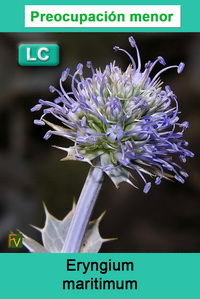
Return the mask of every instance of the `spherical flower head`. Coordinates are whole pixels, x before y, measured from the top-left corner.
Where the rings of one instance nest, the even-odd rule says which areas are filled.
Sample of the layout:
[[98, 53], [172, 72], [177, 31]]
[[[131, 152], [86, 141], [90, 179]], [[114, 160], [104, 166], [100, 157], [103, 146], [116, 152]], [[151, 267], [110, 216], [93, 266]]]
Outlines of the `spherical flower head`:
[[[147, 193], [151, 187], [151, 183], [146, 180], [146, 176], [155, 177], [155, 184], [160, 184], [162, 178], [169, 179], [175, 179], [183, 183], [188, 174], [172, 159], [178, 155], [181, 162], [185, 162], [187, 156], [193, 157], [193, 153], [186, 149], [188, 143], [182, 139], [184, 131], [188, 126], [188, 122], [179, 123], [177, 98], [169, 86], [164, 87], [159, 76], [165, 71], [172, 68], [176, 68], [179, 74], [184, 68], [184, 63], [166, 67], [164, 59], [159, 55], [154, 62], [148, 61], [141, 71], [141, 62], [139, 50], [134, 39], [130, 36], [129, 41], [136, 52], [136, 60], [125, 50], [117, 46], [113, 47], [115, 51], [121, 51], [128, 55], [131, 63], [124, 72], [113, 62], [106, 66], [104, 70], [94, 69], [91, 61], [87, 61], [87, 67], [91, 69], [91, 77], [83, 78], [83, 64], [78, 64], [75, 73], [71, 74], [68, 68], [62, 73], [60, 80], [60, 89], [50, 86], [50, 91], [58, 94], [54, 102], [41, 100], [31, 111], [44, 110], [40, 120], [35, 120], [35, 124], [42, 125], [46, 124], [52, 128], [43, 136], [47, 140], [52, 134], [61, 136], [71, 140], [73, 144], [70, 148], [58, 147], [68, 153], [66, 158], [61, 160], [75, 160], [87, 162], [96, 167], [100, 167], [109, 176], [116, 186], [123, 181], [133, 184], [131, 180], [132, 173], [136, 172], [144, 182], [144, 192]], [[63, 83], [68, 77], [71, 81], [71, 89], [68, 93], [63, 87]], [[61, 122], [61, 126], [47, 121], [49, 113]], [[164, 66], [159, 72], [151, 76], [153, 68], [158, 63]], [[97, 159], [99, 163], [94, 163]]]

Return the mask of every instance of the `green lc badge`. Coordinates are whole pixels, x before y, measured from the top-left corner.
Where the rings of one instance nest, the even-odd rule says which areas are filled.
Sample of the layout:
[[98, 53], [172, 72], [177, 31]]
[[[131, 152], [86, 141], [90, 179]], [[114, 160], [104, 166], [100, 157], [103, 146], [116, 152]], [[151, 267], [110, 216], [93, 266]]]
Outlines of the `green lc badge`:
[[60, 60], [59, 46], [56, 44], [20, 44], [18, 48], [18, 61], [19, 65], [24, 66], [56, 66], [59, 64]]

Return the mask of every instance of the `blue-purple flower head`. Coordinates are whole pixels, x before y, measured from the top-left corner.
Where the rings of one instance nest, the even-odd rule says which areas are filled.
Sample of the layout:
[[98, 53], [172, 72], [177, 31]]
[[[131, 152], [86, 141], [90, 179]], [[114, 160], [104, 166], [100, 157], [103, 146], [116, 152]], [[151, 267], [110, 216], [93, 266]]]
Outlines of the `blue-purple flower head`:
[[[75, 160], [87, 162], [96, 167], [100, 167], [112, 180], [117, 187], [123, 180], [133, 185], [131, 180], [132, 174], [137, 173], [144, 182], [144, 193], [148, 192], [151, 186], [151, 182], [147, 181], [148, 176], [154, 177], [156, 184], [160, 184], [162, 179], [174, 179], [182, 183], [188, 175], [174, 160], [177, 156], [181, 162], [186, 162], [187, 157], [193, 157], [193, 153], [185, 148], [189, 145], [183, 138], [183, 134], [188, 125], [187, 121], [179, 122], [179, 114], [177, 98], [169, 86], [164, 87], [159, 76], [168, 69], [175, 68], [180, 74], [184, 67], [184, 63], [167, 67], [164, 59], [160, 55], [154, 62], [148, 61], [142, 69], [139, 50], [134, 39], [130, 36], [129, 41], [136, 52], [136, 60], [125, 50], [115, 46], [113, 50], [125, 52], [129, 57], [131, 63], [124, 72], [113, 62], [106, 66], [104, 70], [94, 68], [91, 62], [87, 61], [87, 66], [91, 71], [92, 76], [85, 78], [83, 74], [83, 65], [79, 63], [73, 75], [68, 68], [61, 74], [59, 90], [50, 85], [50, 91], [57, 95], [54, 101], [39, 100], [38, 104], [32, 108], [32, 111], [43, 109], [43, 114], [39, 120], [35, 120], [35, 124], [42, 125], [47, 124], [51, 129], [43, 137], [47, 139], [52, 135], [58, 135], [71, 140], [73, 144], [70, 148], [58, 147], [67, 152], [67, 157], [62, 160]], [[49, 113], [61, 122], [61, 126], [48, 122]], [[63, 82], [67, 79], [71, 80], [71, 91], [66, 91], [63, 86]], [[152, 75], [155, 64], [162, 64], [162, 68], [158, 73]]]

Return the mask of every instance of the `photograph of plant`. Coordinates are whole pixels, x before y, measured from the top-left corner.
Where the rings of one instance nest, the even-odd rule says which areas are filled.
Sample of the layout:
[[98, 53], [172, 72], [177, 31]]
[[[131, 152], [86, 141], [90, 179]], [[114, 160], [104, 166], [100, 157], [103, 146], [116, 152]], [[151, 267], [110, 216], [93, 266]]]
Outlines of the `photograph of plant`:
[[[12, 216], [17, 219], [12, 223], [8, 217], [2, 216], [6, 238], [6, 230], [19, 230], [23, 235], [24, 252], [60, 252], [64, 253], [91, 252], [182, 252], [199, 251], [200, 243], [199, 187], [198, 182], [198, 142], [195, 146], [198, 132], [198, 114], [199, 102], [195, 106], [199, 93], [199, 87], [194, 85], [199, 69], [200, 61], [193, 61], [200, 45], [199, 34], [119, 33], [99, 33], [65, 34], [30, 34], [32, 42], [50, 41], [54, 38], [61, 48], [61, 64], [57, 67], [24, 67], [15, 66], [19, 73], [11, 90], [19, 90], [15, 105], [20, 112], [14, 122], [9, 114], [11, 107], [2, 107], [1, 122], [7, 124], [7, 131], [17, 141], [4, 142], [6, 135], [4, 131], [2, 153], [7, 153], [11, 174], [18, 163], [16, 177], [13, 175], [14, 188], [22, 169], [26, 177], [18, 195], [8, 178], [8, 188], [2, 187], [2, 206], [5, 205], [3, 197], [10, 196], [10, 206], [26, 190], [25, 204], [30, 204], [26, 211], [19, 199], [19, 205], [15, 202]], [[27, 85], [25, 95], [21, 98], [26, 72], [32, 80], [29, 96]], [[5, 45], [11, 41], [17, 43], [11, 34], [2, 35]], [[17, 153], [10, 153], [8, 149], [9, 142], [17, 148]], [[25, 216], [21, 224], [18, 220], [18, 208]], [[29, 37], [22, 33], [16, 39], [23, 41]], [[11, 93], [6, 95], [12, 102], [16, 96]], [[27, 227], [30, 223], [34, 225], [35, 230]], [[193, 47], [185, 46], [186, 39]], [[188, 233], [191, 239], [188, 246]], [[24, 137], [20, 130], [25, 130]], [[42, 216], [37, 217], [38, 210]], [[21, 127], [15, 123], [21, 122]], [[11, 114], [15, 115], [15, 108]]]

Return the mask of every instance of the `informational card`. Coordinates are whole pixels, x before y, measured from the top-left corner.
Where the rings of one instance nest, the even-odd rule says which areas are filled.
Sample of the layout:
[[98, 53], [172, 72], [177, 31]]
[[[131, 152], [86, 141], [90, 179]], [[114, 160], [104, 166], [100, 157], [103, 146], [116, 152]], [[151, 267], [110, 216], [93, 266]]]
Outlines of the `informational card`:
[[1, 298], [49, 298], [135, 298], [139, 299], [200, 298], [199, 283], [200, 251], [200, 169], [199, 165], [200, 65], [200, 37], [199, 4], [183, 0], [177, 1], [87, 1], [12, 1], [1, 4], [0, 33], [0, 251], [1, 276], [0, 274]]

